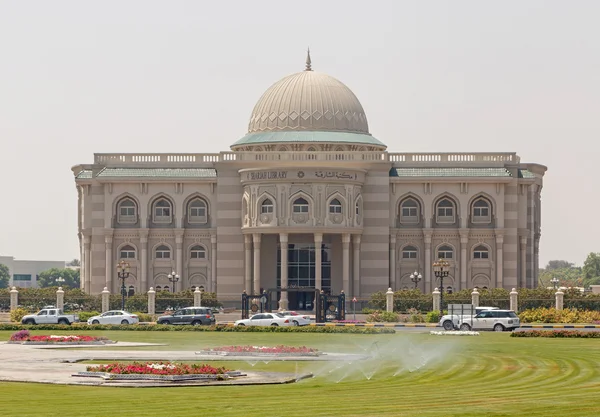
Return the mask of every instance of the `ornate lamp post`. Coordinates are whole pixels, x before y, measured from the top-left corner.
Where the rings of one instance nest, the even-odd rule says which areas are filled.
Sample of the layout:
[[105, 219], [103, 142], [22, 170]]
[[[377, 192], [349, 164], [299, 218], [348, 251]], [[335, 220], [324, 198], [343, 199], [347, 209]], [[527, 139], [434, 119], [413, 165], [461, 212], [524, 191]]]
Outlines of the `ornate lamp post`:
[[440, 279], [440, 311], [443, 311], [443, 296], [444, 290], [443, 279], [449, 275], [449, 266], [450, 266], [449, 262], [444, 259], [440, 259], [432, 264], [435, 277]]
[[125, 311], [125, 298], [127, 293], [126, 290], [125, 281], [129, 276], [129, 265], [126, 261], [121, 260], [117, 265], [118, 278], [122, 280], [121, 290], [122, 300], [121, 309]]
[[56, 282], [59, 287], [63, 286], [62, 285], [65, 281], [65, 279], [61, 277], [60, 277], [56, 279]]
[[559, 282], [561, 281], [555, 277], [554, 277], [549, 281], [553, 284], [554, 290], [556, 290]]
[[168, 276], [169, 281], [172, 283], [173, 291], [174, 294], [175, 292], [175, 283], [178, 282], [178, 281], [180, 277], [175, 271], [172, 271]]
[[422, 275], [416, 271], [410, 275], [410, 279], [415, 285], [415, 290], [418, 286], [418, 284], [422, 279]]

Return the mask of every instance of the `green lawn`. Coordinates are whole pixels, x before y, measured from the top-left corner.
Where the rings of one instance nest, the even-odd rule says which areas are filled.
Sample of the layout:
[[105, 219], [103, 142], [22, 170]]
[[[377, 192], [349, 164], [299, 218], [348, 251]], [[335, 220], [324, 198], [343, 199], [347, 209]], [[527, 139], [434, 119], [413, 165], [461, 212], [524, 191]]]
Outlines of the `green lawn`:
[[[304, 345], [331, 352], [373, 352], [375, 358], [365, 362], [261, 362], [254, 364], [244, 361], [228, 362], [228, 367], [243, 370], [267, 370], [296, 373], [313, 372], [317, 377], [293, 384], [272, 386], [166, 388], [131, 388], [85, 387], [8, 383], [0, 383], [0, 416], [141, 416], [283, 416], [287, 417], [302, 416], [531, 416], [590, 417], [600, 414], [600, 402], [597, 398], [600, 387], [600, 345], [597, 339], [566, 339], [510, 338], [508, 333], [483, 333], [478, 337], [453, 337], [403, 332], [392, 335], [373, 335], [177, 332], [118, 332], [88, 332], [123, 341], [142, 341], [171, 344], [153, 349], [178, 350], [197, 350], [207, 347], [237, 344], [274, 345]], [[7, 340], [12, 332], [0, 332], [0, 340]]]

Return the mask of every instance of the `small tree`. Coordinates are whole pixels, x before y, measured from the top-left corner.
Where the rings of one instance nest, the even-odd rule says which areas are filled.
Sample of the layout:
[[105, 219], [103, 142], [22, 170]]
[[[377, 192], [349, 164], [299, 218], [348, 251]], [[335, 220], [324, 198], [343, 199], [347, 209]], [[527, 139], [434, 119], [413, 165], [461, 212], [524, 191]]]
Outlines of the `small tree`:
[[[80, 288], [80, 271], [68, 268], [51, 268], [51, 269], [41, 272], [38, 277], [38, 285], [43, 288], [48, 287], [56, 287], [61, 286], [67, 288]], [[59, 282], [58, 278], [62, 278], [65, 282]]]
[[10, 279], [10, 275], [9, 270], [7, 266], [3, 264], [0, 264], [0, 288], [7, 288], [9, 284]]
[[78, 267], [82, 266], [81, 265], [79, 259], [74, 259], [68, 263], [67, 266]]

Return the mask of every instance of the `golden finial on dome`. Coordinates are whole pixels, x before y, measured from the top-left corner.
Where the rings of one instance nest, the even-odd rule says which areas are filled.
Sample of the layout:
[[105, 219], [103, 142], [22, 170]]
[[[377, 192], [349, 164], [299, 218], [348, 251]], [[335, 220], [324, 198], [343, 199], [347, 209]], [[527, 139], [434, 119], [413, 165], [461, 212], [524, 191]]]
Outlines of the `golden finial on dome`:
[[307, 51], [306, 66], [305, 71], [312, 71], [311, 64], [310, 50], [308, 47]]

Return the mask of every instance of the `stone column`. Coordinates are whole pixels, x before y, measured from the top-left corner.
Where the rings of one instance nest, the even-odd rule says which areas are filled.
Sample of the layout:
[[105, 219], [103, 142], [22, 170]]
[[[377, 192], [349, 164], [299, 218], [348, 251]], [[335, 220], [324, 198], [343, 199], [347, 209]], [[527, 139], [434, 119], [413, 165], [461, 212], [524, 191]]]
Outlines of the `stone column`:
[[555, 294], [556, 302], [556, 310], [562, 310], [564, 306], [564, 293], [563, 291], [559, 289]]
[[64, 304], [64, 291], [62, 287], [59, 287], [56, 293], [56, 305], [57, 309], [62, 310], [63, 310]]
[[173, 292], [179, 292], [184, 286], [184, 280], [188, 279], [183, 274], [183, 236], [184, 230], [175, 230], [176, 250], [176, 272], [180, 277], [179, 281], [173, 283]]
[[[322, 247], [323, 235], [320, 233], [314, 233], [315, 253], [315, 289], [320, 290], [322, 287]], [[314, 304], [316, 306], [316, 299]]]
[[497, 233], [496, 236], [496, 264], [495, 262], [496, 268], [496, 288], [503, 288], [503, 240], [504, 238], [502, 234]]
[[360, 277], [360, 251], [361, 235], [354, 235], [353, 238], [353, 297], [360, 297], [360, 284], [361, 286]]
[[140, 292], [145, 292], [148, 287], [148, 230], [139, 230], [140, 242], [140, 253], [141, 251], [140, 260], [140, 264], [141, 268], [140, 275]]
[[342, 267], [343, 289], [344, 293], [350, 295], [350, 283], [349, 270], [350, 272], [349, 256], [350, 234], [344, 233], [342, 236], [343, 258], [342, 263]]
[[10, 309], [11, 311], [17, 309], [18, 307], [18, 291], [14, 285], [10, 291]]
[[112, 278], [113, 270], [113, 266], [112, 257], [113, 259], [112, 250], [112, 235], [105, 235], [105, 286], [108, 288], [113, 288], [113, 282]]
[[101, 294], [101, 302], [102, 314], [110, 309], [110, 292], [107, 287], [104, 287], [104, 288]]
[[259, 295], [261, 286], [260, 277], [261, 254], [260, 250], [261, 244], [261, 235], [262, 234], [258, 233], [253, 234], [254, 252], [254, 271], [253, 275], [254, 281], [253, 290], [253, 294]]
[[513, 288], [510, 293], [510, 310], [514, 310], [516, 314], [518, 311], [518, 293], [515, 288]]
[[91, 270], [92, 272], [91, 263], [91, 240], [90, 236], [84, 235], [84, 273], [83, 277], [84, 281], [84, 291], [88, 294], [90, 294], [91, 288]]
[[437, 287], [436, 287], [432, 293], [433, 299], [433, 311], [440, 311], [441, 297], [440, 292]]
[[394, 302], [394, 294], [391, 287], [390, 287], [386, 293], [386, 311], [389, 312], [393, 312]]
[[390, 260], [390, 273], [389, 288], [395, 288], [396, 272], [396, 240], [397, 240], [395, 235], [390, 235], [390, 252], [389, 256]]
[[196, 287], [196, 288], [193, 295], [194, 297], [194, 307], [201, 307], [202, 297], [202, 292], [200, 291], [200, 287]]
[[147, 294], [148, 294], [148, 314], [150, 315], [154, 315], [155, 313], [156, 299], [156, 293], [153, 287], [150, 287], [150, 288]]
[[217, 293], [217, 235], [211, 235], [211, 279], [212, 283], [211, 288], [211, 292]]
[[248, 294], [252, 294], [252, 269], [251, 271], [252, 263], [252, 235], [248, 234], [244, 234], [245, 252], [245, 280], [244, 291]]
[[477, 288], [474, 288], [471, 294], [472, 298], [472, 304], [474, 307], [478, 307], [479, 305], [479, 301], [480, 293], [479, 293]]
[[424, 262], [425, 262], [424, 268], [425, 270], [425, 284], [424, 288], [425, 292], [429, 292], [433, 285], [431, 269], [432, 267], [431, 251], [432, 235], [432, 230], [424, 230], [425, 258]]
[[527, 237], [521, 237], [520, 240], [521, 247], [520, 248], [520, 275], [520, 288], [527, 288], [527, 279], [526, 275], [527, 267]]
[[460, 248], [461, 252], [460, 265], [460, 285], [459, 290], [468, 288], [467, 279], [467, 272], [468, 254], [467, 250], [468, 240], [468, 231], [465, 232], [461, 231], [460, 234]]
[[[280, 233], [279, 237], [280, 243], [280, 257], [281, 261], [280, 270], [280, 284], [281, 288], [288, 288], [288, 233]], [[279, 310], [283, 311], [288, 309], [288, 295], [287, 291], [281, 291], [280, 297]]]

